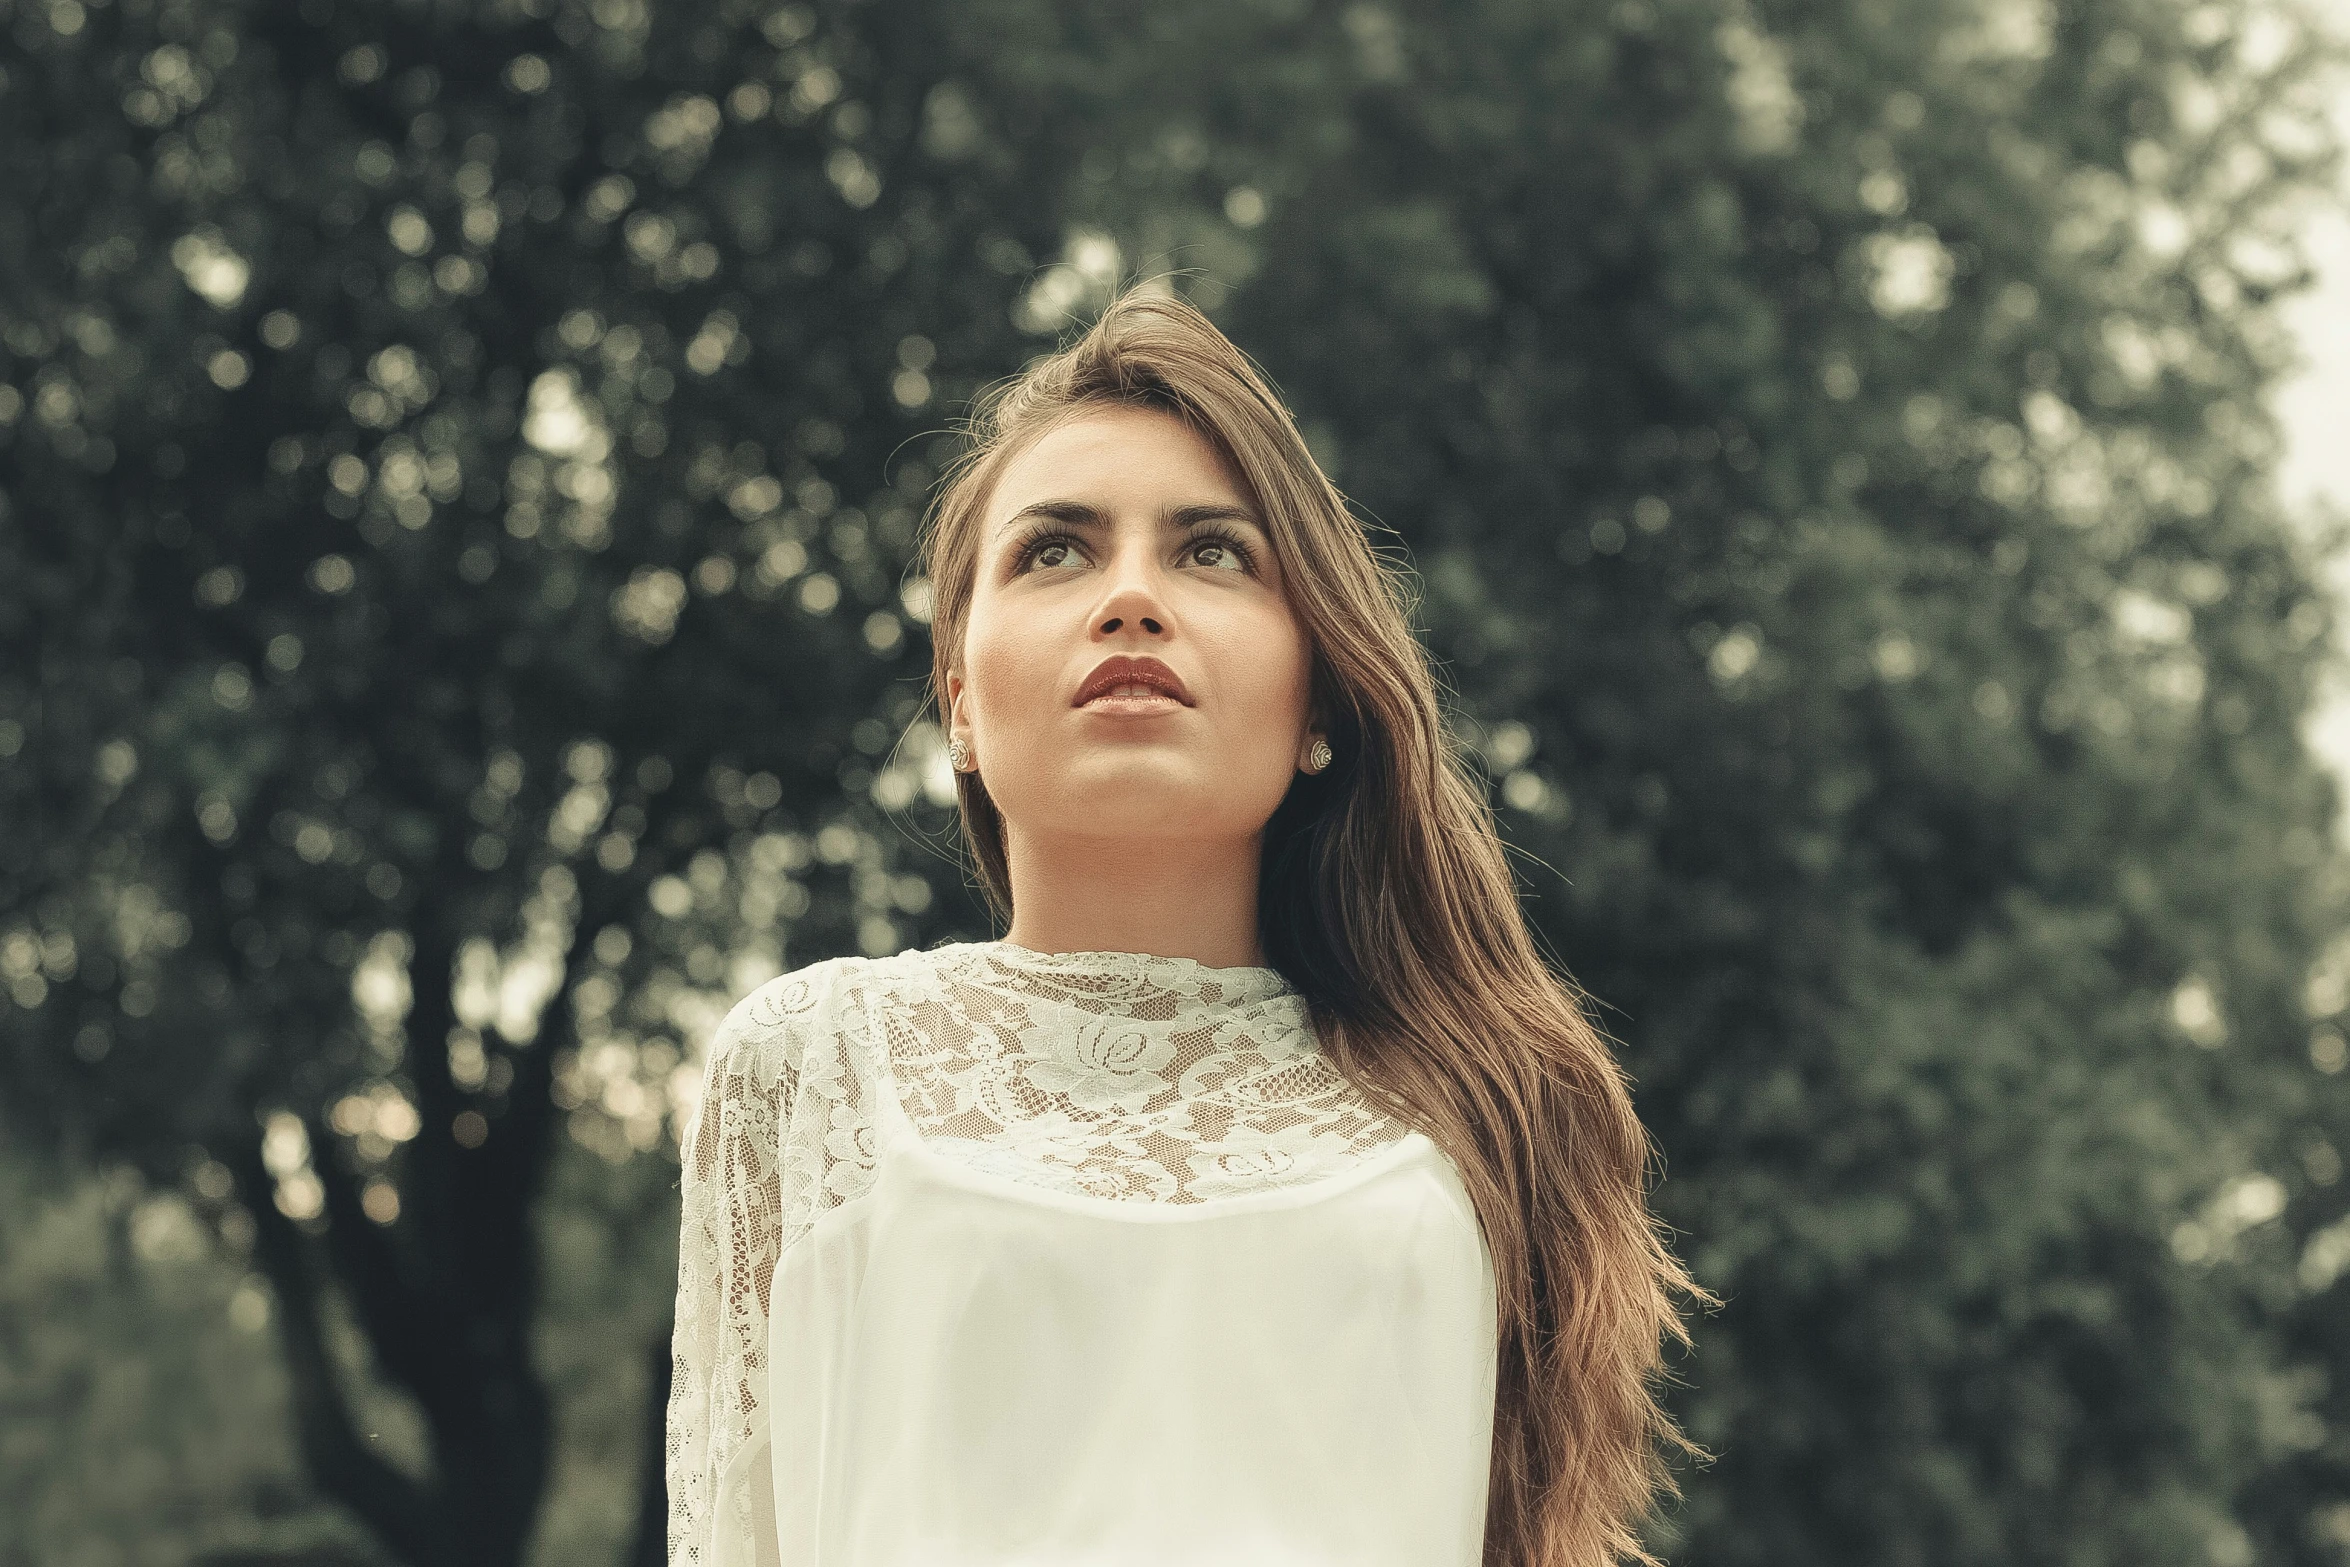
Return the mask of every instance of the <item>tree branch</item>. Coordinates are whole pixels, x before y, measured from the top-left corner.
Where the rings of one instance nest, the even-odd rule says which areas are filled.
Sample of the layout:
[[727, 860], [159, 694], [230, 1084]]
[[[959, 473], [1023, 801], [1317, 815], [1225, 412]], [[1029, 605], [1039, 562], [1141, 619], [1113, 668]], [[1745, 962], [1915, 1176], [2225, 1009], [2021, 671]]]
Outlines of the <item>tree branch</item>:
[[275, 1205], [275, 1181], [263, 1161], [259, 1136], [230, 1138], [217, 1150], [231, 1171], [240, 1201], [256, 1222], [256, 1257], [277, 1294], [279, 1331], [293, 1386], [298, 1439], [308, 1469], [324, 1493], [351, 1509], [398, 1557], [418, 1567], [437, 1567], [449, 1558], [425, 1490], [363, 1444], [356, 1433], [320, 1323], [321, 1295], [306, 1237]]

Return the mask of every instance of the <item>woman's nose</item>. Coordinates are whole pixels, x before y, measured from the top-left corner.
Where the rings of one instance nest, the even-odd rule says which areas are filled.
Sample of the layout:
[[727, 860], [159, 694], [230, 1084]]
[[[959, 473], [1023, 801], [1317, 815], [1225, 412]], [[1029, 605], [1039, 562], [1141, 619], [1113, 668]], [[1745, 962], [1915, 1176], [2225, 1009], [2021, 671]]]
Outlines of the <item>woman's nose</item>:
[[1146, 547], [1124, 545], [1115, 551], [1105, 574], [1104, 595], [1094, 619], [1098, 634], [1107, 635], [1132, 623], [1154, 635], [1163, 632], [1167, 619], [1162, 586], [1155, 563]]

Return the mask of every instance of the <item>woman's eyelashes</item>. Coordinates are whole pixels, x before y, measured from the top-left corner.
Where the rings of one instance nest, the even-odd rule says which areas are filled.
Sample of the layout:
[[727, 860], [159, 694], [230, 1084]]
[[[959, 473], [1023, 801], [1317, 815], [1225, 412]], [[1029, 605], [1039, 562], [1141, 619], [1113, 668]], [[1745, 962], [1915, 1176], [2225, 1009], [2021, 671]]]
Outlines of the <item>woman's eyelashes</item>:
[[[1068, 563], [1064, 558], [1037, 562], [1034, 557], [1050, 549], [1084, 549], [1083, 541], [1075, 535], [1048, 523], [1031, 529], [1013, 546], [1014, 575], [1023, 574], [1039, 563], [1050, 568]], [[1193, 530], [1184, 542], [1184, 554], [1189, 557], [1210, 546], [1221, 552], [1235, 564], [1216, 566], [1220, 570], [1237, 569], [1253, 573], [1258, 568], [1256, 553], [1249, 543], [1236, 533], [1214, 528]]]

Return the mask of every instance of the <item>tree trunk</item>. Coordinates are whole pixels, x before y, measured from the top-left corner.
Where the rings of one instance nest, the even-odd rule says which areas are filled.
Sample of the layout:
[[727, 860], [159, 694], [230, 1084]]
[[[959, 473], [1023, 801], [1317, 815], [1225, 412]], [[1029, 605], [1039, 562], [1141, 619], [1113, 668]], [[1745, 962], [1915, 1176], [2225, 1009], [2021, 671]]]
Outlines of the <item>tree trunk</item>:
[[673, 1370], [672, 1349], [673, 1319], [665, 1317], [661, 1327], [647, 1347], [647, 1392], [643, 1427], [645, 1444], [640, 1457], [640, 1503], [636, 1535], [628, 1557], [629, 1567], [666, 1567], [668, 1522], [666, 1473], [667, 1407]]

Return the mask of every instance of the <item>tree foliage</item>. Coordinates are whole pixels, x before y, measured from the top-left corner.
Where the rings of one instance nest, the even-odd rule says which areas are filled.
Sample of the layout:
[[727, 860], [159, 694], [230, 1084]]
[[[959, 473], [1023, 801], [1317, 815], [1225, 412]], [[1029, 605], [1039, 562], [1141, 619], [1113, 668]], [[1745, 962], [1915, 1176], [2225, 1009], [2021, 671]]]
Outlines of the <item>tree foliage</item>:
[[[1656, 1536], [1691, 1561], [2329, 1562], [2350, 1534], [2341, 1309], [2344, 948], [2335, 792], [2298, 733], [2333, 632], [2311, 543], [2277, 509], [2264, 391], [2285, 360], [2273, 306], [2300, 281], [2282, 219], [2336, 157], [2313, 95], [2326, 54], [2292, 12], [2170, 0], [1509, 0], [1214, 4], [398, 3], [14, 0], [0, 107], [0, 811], [0, 973], [12, 995], [0, 1096], [16, 1136], [176, 1187], [268, 1276], [309, 1473], [405, 1561], [518, 1561], [540, 1525], [556, 1437], [548, 1384], [659, 1361], [675, 1143], [708, 1027], [750, 984], [811, 957], [985, 932], [941, 844], [951, 790], [920, 701], [927, 587], [906, 570], [951, 413], [1139, 270], [1164, 270], [1273, 372], [1340, 485], [1409, 552], [1463, 742], [1488, 766], [1546, 944], [1604, 1001], [1667, 1159], [1658, 1199], [1725, 1311], [1703, 1323], [1674, 1401], [1718, 1459]], [[422, 1433], [419, 1471], [369, 1453], [324, 1325], [342, 1298]], [[658, 1381], [623, 1369], [583, 1442], [657, 1466]], [[634, 1342], [578, 1347], [572, 1267], [618, 1293]], [[544, 1188], [564, 1127], [621, 1174]], [[657, 1559], [657, 1494], [633, 1549]]]

